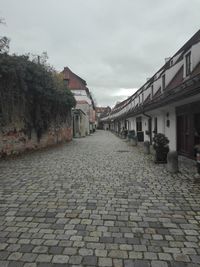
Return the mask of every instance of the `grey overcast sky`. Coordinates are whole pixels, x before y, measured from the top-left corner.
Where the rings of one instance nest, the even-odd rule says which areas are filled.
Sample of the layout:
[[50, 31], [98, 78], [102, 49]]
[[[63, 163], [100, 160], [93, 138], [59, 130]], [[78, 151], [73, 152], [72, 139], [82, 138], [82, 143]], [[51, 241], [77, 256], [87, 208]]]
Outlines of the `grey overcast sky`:
[[200, 0], [170, 0], [166, 1], [156, 0], [17, 0], [0, 0], [0, 17], [5, 18], [7, 26], [0, 26], [0, 35], [7, 35], [11, 40], [10, 52], [20, 54], [29, 53], [40, 54], [45, 50], [48, 54], [50, 63], [60, 72], [65, 65], [86, 81], [98, 104], [102, 106], [108, 105], [113, 106], [115, 102], [123, 100], [130, 95], [145, 82], [147, 77], [151, 77], [164, 63], [164, 58], [171, 56], [200, 28]]

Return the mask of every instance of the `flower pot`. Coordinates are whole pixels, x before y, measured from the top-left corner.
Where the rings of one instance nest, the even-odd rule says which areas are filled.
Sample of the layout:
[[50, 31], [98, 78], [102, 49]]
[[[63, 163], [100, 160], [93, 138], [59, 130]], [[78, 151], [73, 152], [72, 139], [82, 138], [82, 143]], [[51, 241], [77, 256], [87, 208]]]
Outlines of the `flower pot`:
[[130, 144], [133, 146], [137, 146], [138, 141], [136, 136], [132, 137], [130, 140]]
[[155, 155], [155, 163], [167, 163], [167, 155], [169, 151], [169, 148], [167, 147], [163, 147], [165, 148], [156, 149], [155, 152], [156, 152]]

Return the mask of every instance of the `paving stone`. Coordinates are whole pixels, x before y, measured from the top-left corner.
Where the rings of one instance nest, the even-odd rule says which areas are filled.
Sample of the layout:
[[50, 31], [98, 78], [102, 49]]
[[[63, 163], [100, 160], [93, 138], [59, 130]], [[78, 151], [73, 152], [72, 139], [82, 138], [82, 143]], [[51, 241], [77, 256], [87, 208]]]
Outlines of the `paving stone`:
[[113, 266], [116, 267], [123, 267], [123, 260], [119, 259], [113, 259]]
[[24, 253], [21, 259], [22, 261], [29, 262], [35, 262], [35, 258], [36, 259], [38, 255], [33, 253]]
[[113, 258], [117, 258], [124, 259], [128, 258], [128, 253], [126, 251], [116, 250], [111, 250], [108, 254], [109, 257]]
[[47, 240], [44, 242], [44, 246], [54, 246], [58, 245], [59, 241], [57, 240]]
[[81, 241], [74, 241], [73, 246], [74, 247], [75, 247], [79, 248], [84, 247], [85, 243]]
[[34, 248], [34, 246], [30, 244], [23, 244], [25, 245], [21, 245], [20, 250], [20, 252], [24, 253], [28, 252], [27, 253], [32, 251]]
[[142, 259], [143, 257], [143, 253], [142, 252], [138, 252], [132, 251], [130, 252], [129, 253], [129, 258], [132, 259]]
[[7, 246], [6, 250], [11, 252], [15, 252], [20, 250], [21, 253], [22, 251], [21, 250], [21, 246], [18, 244], [10, 244], [12, 245], [8, 245], [8, 248]]
[[[188, 267], [186, 263], [182, 262], [178, 262], [172, 261], [174, 262], [170, 262], [171, 266], [172, 267]], [[196, 267], [196, 266], [195, 265], [195, 267]]]
[[175, 260], [176, 261], [189, 262], [190, 260], [190, 259], [187, 255], [181, 254], [174, 254], [173, 256]]
[[167, 262], [161, 261], [152, 261], [151, 263], [151, 267], [168, 267], [169, 266]]
[[190, 257], [193, 263], [199, 263], [200, 265], [200, 255], [190, 255]]
[[144, 259], [153, 260], [157, 259], [157, 254], [152, 252], [144, 252]]
[[97, 266], [97, 257], [95, 256], [84, 256], [83, 259], [83, 265], [85, 265], [89, 266], [89, 265], [93, 266]]
[[0, 260], [6, 260], [10, 254], [10, 252], [6, 251], [0, 251]]
[[64, 249], [63, 247], [55, 246], [51, 246], [48, 251], [50, 254], [62, 254], [62, 253]]
[[111, 237], [100, 237], [100, 242], [103, 243], [113, 243], [113, 240], [115, 240]]
[[195, 242], [184, 242], [184, 245], [189, 248], [198, 248], [199, 247], [197, 243]]
[[184, 230], [185, 234], [187, 235], [191, 235], [194, 236], [192, 235], [197, 236], [200, 234], [195, 230]]
[[87, 246], [87, 248], [92, 249], [104, 249], [105, 248], [105, 244], [101, 243], [89, 243], [85, 246]]
[[69, 263], [69, 264], [73, 264], [76, 265], [81, 264], [83, 257], [81, 256], [75, 255], [77, 256], [70, 256]]
[[77, 254], [77, 248], [74, 248], [68, 247], [64, 249], [63, 254], [69, 255], [73, 255]]
[[82, 256], [86, 256], [93, 255], [93, 250], [92, 249], [88, 249], [82, 248], [80, 249], [79, 250], [79, 254]]
[[183, 254], [190, 254], [192, 255], [195, 254], [193, 255], [197, 254], [196, 250], [193, 248], [182, 248], [181, 250]]
[[163, 247], [163, 251], [167, 253], [170, 253], [177, 254], [181, 252], [180, 248], [175, 248]]
[[48, 247], [46, 246], [37, 246], [33, 249], [33, 253], [39, 253], [43, 254], [47, 252], [48, 251]]
[[11, 262], [9, 262], [8, 267], [23, 267], [24, 263], [23, 262], [19, 262], [13, 261]]
[[124, 267], [134, 267], [135, 265], [133, 260], [125, 260], [124, 263]]
[[147, 251], [147, 247], [144, 245], [134, 245], [133, 248], [134, 246], [134, 251], [139, 251], [143, 252]]
[[69, 256], [65, 255], [56, 255], [54, 256], [53, 257], [52, 261], [53, 263], [57, 263], [66, 264], [69, 260]]
[[95, 251], [95, 255], [98, 257], [106, 257], [108, 253], [108, 252], [109, 251], [105, 250], [96, 249]]
[[36, 262], [49, 262], [47, 263], [51, 262], [52, 256], [53, 255], [43, 254], [39, 254], [37, 258], [36, 257]]
[[134, 263], [134, 267], [150, 267], [150, 262], [145, 260], [136, 260]]
[[107, 258], [103, 257], [105, 258], [99, 258], [99, 266], [103, 266], [104, 267], [108, 266], [112, 266], [112, 259], [111, 258]]
[[0, 250], [4, 250], [8, 245], [7, 243], [1, 243], [0, 246]]
[[37, 267], [37, 264], [35, 263], [25, 263], [23, 267]]
[[168, 253], [158, 253], [158, 256], [160, 260], [169, 261], [173, 260], [172, 259], [172, 256]]
[[120, 246], [120, 250], [124, 250], [128, 251], [133, 249], [131, 245], [124, 244], [120, 244], [119, 248]]
[[12, 252], [8, 258], [8, 260], [17, 261], [21, 259], [22, 255], [22, 253], [18, 252], [13, 252], [13, 254]]

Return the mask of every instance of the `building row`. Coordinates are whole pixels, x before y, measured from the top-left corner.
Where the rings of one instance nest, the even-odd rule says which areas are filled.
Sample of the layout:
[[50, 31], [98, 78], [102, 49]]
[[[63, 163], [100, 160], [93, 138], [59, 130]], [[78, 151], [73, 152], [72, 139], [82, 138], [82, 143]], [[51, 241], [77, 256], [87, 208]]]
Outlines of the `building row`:
[[113, 108], [109, 114], [100, 119], [104, 126], [104, 128], [108, 128], [113, 131], [120, 133], [124, 129], [131, 130], [135, 130], [139, 142], [148, 141], [152, 142], [153, 136], [157, 133], [163, 133], [170, 141], [169, 146], [171, 150], [176, 150], [180, 154], [191, 158], [195, 158], [195, 149], [200, 143], [200, 30], [193, 35], [191, 39], [184, 44], [172, 57], [165, 59], [165, 64], [149, 79], [131, 96], [123, 102], [119, 103]]
[[92, 133], [98, 128], [102, 129], [102, 125], [100, 122], [100, 118], [104, 115], [108, 114], [111, 110], [110, 107], [96, 107], [95, 102], [91, 93], [87, 86], [86, 81], [73, 72], [66, 66], [62, 72], [64, 82], [66, 86], [73, 94], [76, 100], [76, 107], [72, 110], [73, 130], [73, 137], [84, 137]]

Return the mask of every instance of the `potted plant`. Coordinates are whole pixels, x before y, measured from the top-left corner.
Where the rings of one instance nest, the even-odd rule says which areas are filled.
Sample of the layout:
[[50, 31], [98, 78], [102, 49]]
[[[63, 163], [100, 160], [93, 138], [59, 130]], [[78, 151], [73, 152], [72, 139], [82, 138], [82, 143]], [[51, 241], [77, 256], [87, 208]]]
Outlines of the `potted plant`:
[[138, 140], [137, 136], [132, 136], [130, 140], [131, 145], [133, 146], [137, 146]]
[[127, 134], [128, 138], [129, 141], [131, 141], [129, 140], [135, 136], [135, 130], [129, 130], [128, 135]]
[[168, 147], [169, 142], [168, 138], [163, 134], [162, 133], [158, 133], [157, 135], [156, 133], [153, 139], [153, 147], [155, 151], [155, 163], [166, 163], [167, 161], [167, 155], [169, 151], [169, 145]]

